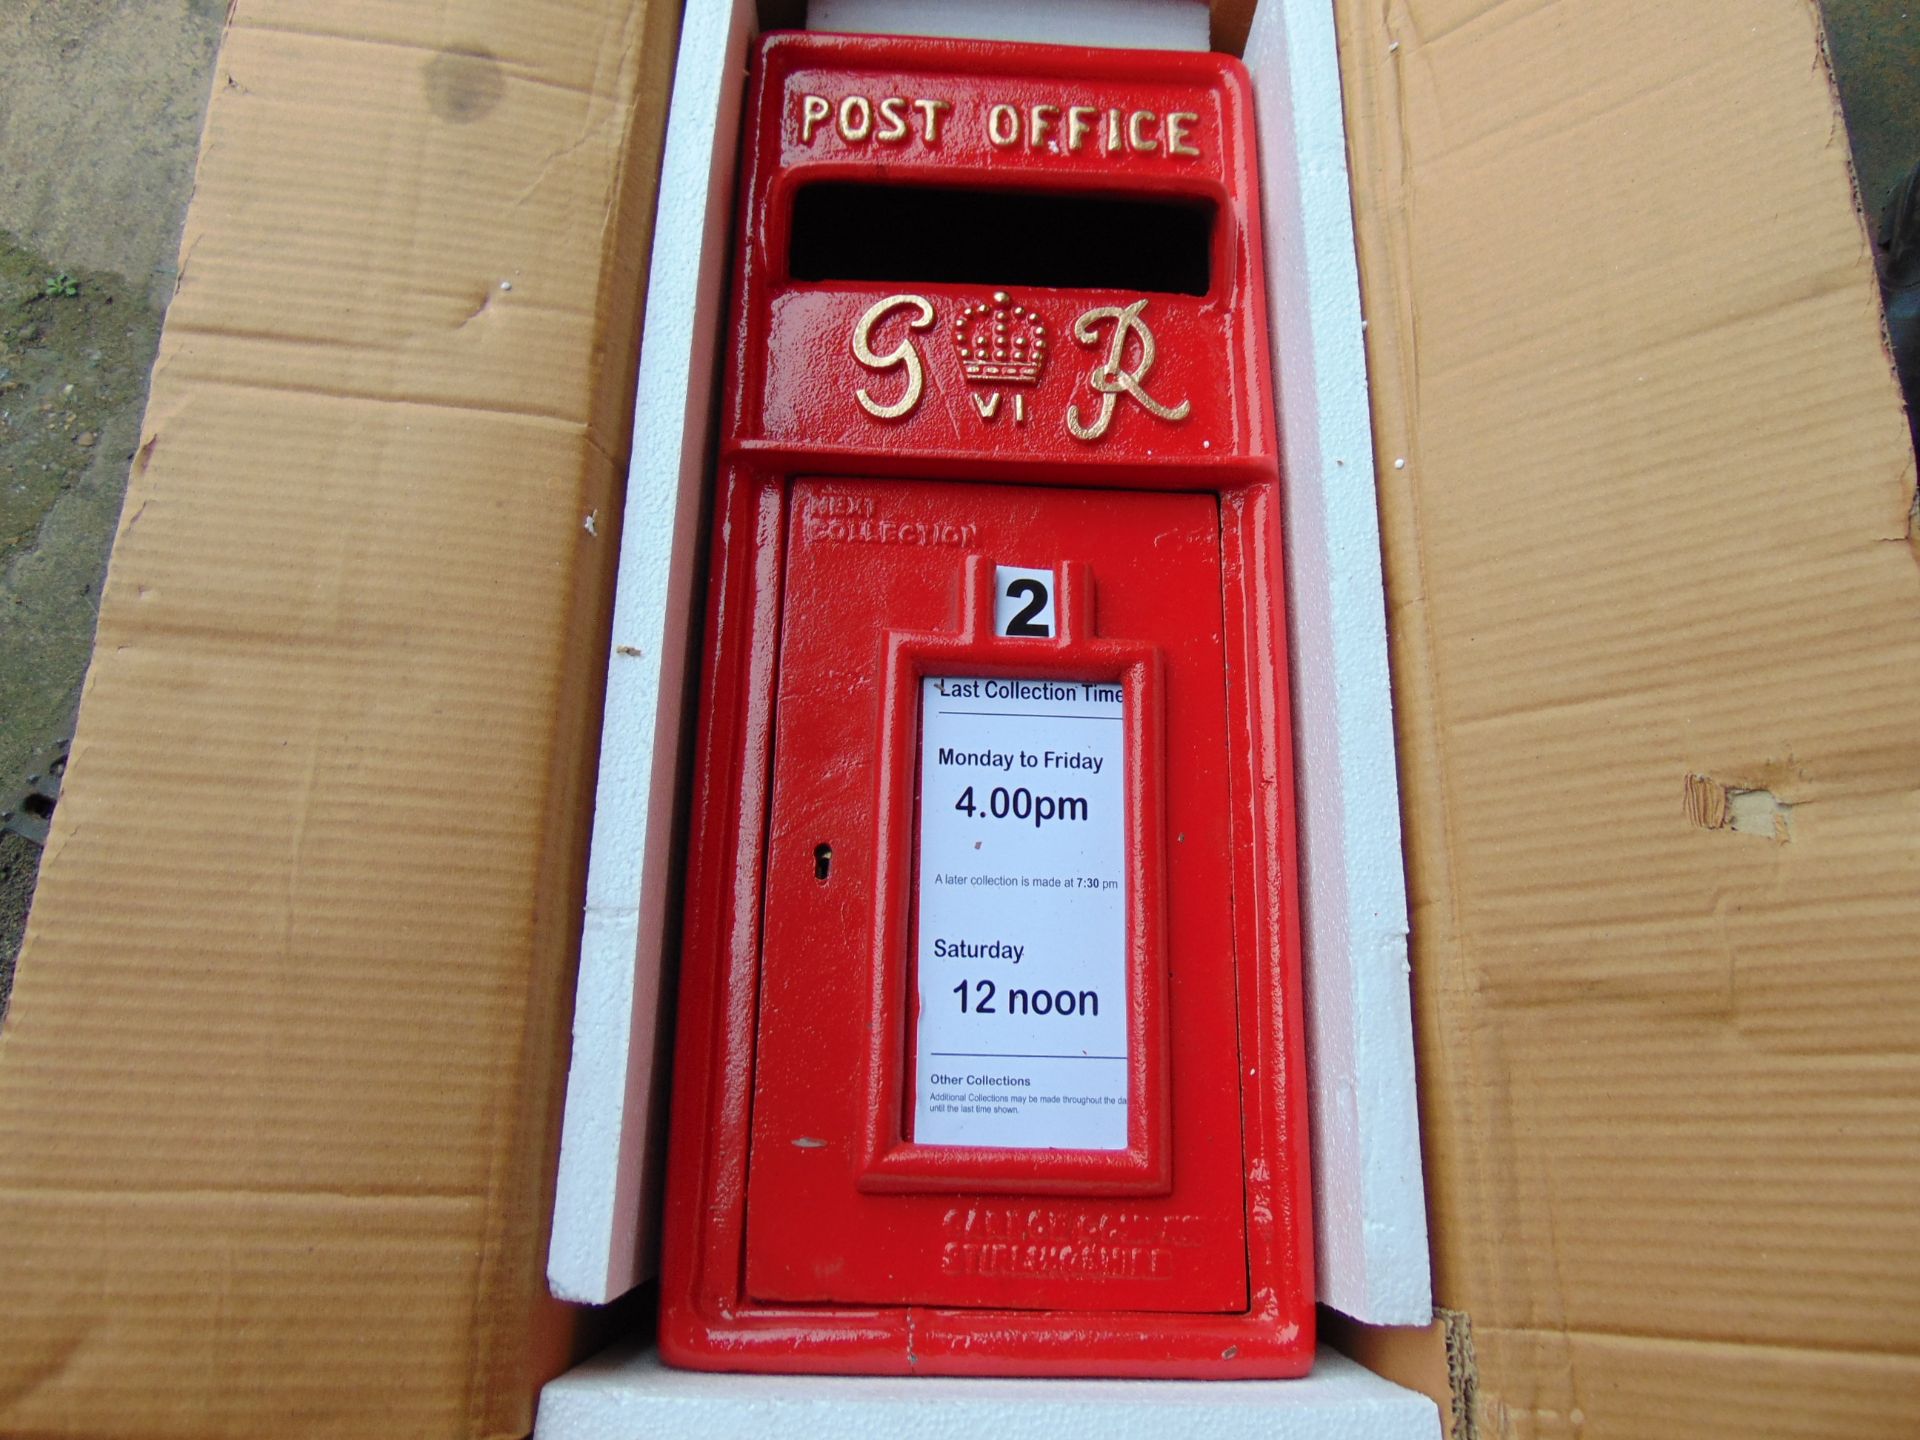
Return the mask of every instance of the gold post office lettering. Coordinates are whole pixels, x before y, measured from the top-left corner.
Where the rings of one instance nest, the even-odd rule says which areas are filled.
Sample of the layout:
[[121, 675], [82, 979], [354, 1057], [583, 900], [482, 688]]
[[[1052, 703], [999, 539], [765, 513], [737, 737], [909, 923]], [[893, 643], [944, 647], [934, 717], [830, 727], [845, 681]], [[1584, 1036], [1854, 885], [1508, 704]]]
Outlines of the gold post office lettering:
[[1063, 155], [1146, 155], [1172, 160], [1200, 157], [1199, 112], [1063, 103], [988, 103], [976, 114], [956, 114], [953, 102], [929, 97], [846, 95], [836, 97], [802, 92], [792, 97], [791, 125], [800, 144], [810, 148], [835, 141], [851, 149], [912, 145], [937, 149], [956, 125], [971, 126], [996, 149]]

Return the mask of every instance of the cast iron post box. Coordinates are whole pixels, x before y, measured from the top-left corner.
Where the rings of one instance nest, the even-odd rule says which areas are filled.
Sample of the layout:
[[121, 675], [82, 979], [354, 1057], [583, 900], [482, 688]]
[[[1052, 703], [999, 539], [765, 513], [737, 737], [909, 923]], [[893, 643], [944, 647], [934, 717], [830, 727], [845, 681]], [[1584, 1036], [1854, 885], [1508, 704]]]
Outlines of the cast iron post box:
[[726, 365], [676, 1045], [663, 1280], [662, 1351], [673, 1364], [725, 1369], [1054, 1375], [1278, 1376], [1310, 1367], [1313, 1325], [1292, 787], [1275, 420], [1271, 401], [1250, 89], [1237, 62], [1218, 56], [784, 34], [763, 42], [749, 94], [734, 316]]

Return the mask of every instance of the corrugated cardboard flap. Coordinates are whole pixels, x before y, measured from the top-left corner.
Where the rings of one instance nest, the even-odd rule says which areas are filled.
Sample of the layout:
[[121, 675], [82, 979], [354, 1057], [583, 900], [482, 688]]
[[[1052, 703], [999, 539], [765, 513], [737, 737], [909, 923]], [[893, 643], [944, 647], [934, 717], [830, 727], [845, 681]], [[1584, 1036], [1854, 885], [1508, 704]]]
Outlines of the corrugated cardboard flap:
[[1480, 1435], [1894, 1435], [1910, 1427], [1920, 1388], [1920, 1056], [1920, 887], [1913, 882], [1920, 848], [1920, 572], [1910, 530], [1915, 471], [1882, 343], [1870, 249], [1852, 203], [1845, 137], [1827, 85], [1817, 13], [1801, 0], [1737, 8], [1458, 3], [1342, 4], [1345, 67], [1369, 312], [1414, 919], [1416, 1004], [1438, 1302], [1471, 1317]]
[[551, 1353], [536, 1302], [580, 880], [592, 727], [653, 180], [674, 14], [646, 3], [310, 6], [254, 0], [237, 8], [218, 69], [182, 266], [112, 570], [74, 755], [0, 1052], [0, 1286], [11, 1322], [0, 1364], [0, 1429], [10, 1434], [521, 1434]]

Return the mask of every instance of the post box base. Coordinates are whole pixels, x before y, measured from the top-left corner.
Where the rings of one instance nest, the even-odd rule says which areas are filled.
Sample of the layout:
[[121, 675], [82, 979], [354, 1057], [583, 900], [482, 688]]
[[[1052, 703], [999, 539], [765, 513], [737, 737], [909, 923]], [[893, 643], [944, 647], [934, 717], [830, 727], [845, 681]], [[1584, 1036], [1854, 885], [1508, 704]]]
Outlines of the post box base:
[[1339, 1353], [1322, 1350], [1310, 1377], [1220, 1385], [1173, 1381], [866, 1378], [708, 1374], [667, 1368], [652, 1347], [615, 1347], [549, 1384], [542, 1394], [534, 1440], [616, 1440], [666, 1434], [692, 1440], [752, 1434], [774, 1440], [785, 1437], [884, 1435], [893, 1440], [930, 1440], [956, 1434], [991, 1434], [1003, 1440], [1071, 1440], [1075, 1437], [1232, 1440], [1323, 1440], [1329, 1436], [1366, 1436], [1370, 1440], [1441, 1440], [1439, 1414], [1432, 1400], [1380, 1378]]

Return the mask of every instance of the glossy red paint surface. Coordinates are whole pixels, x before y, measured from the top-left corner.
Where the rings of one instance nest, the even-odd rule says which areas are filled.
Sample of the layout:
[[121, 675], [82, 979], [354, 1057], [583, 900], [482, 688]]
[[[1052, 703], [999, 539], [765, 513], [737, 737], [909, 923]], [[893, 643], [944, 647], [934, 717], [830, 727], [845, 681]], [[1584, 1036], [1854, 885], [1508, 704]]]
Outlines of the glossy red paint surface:
[[[1246, 1302], [1232, 928], [1231, 849], [1217, 504], [1208, 497], [941, 484], [801, 481], [792, 490], [765, 911], [780, 920], [764, 937], [747, 1226], [748, 1293], [760, 1299], [989, 1306], [1037, 1310], [1239, 1310]], [[914, 1007], [912, 913], [916, 708], [921, 674], [1118, 682], [1132, 691], [1129, 901], [1133, 1058], [1130, 1147], [1123, 1151], [1016, 1150], [916, 1144], [907, 1139]], [[1052, 642], [993, 637], [991, 571], [962, 547], [871, 546], [838, 538], [819, 519], [853, 509], [913, 525], [964, 516], [977, 551], [1063, 571], [1063, 633]], [[831, 872], [823, 882], [814, 858], [821, 843], [831, 844]], [[852, 1057], [855, 1065], [822, 1067], [822, 1056]], [[1044, 1226], [1026, 1219], [1041, 1195]]]
[[[1276, 450], [1266, 352], [1250, 101], [1237, 64], [1219, 57], [814, 36], [766, 40], [750, 91], [736, 306], [716, 504], [675, 1069], [663, 1280], [662, 1349], [669, 1362], [706, 1368], [902, 1373], [1257, 1376], [1300, 1374], [1312, 1364], [1312, 1295], [1295, 866]], [[920, 677], [994, 675], [1111, 683], [1125, 690], [1125, 1148], [1031, 1150], [913, 1140]], [[791, 278], [788, 233], [801, 186], [848, 181], [1155, 198], [1211, 207], [1205, 293], [944, 281]], [[993, 566], [1048, 568], [1057, 576], [1057, 633], [1043, 639], [1003, 638], [993, 623]], [[904, 231], [902, 267], [941, 247]]]

